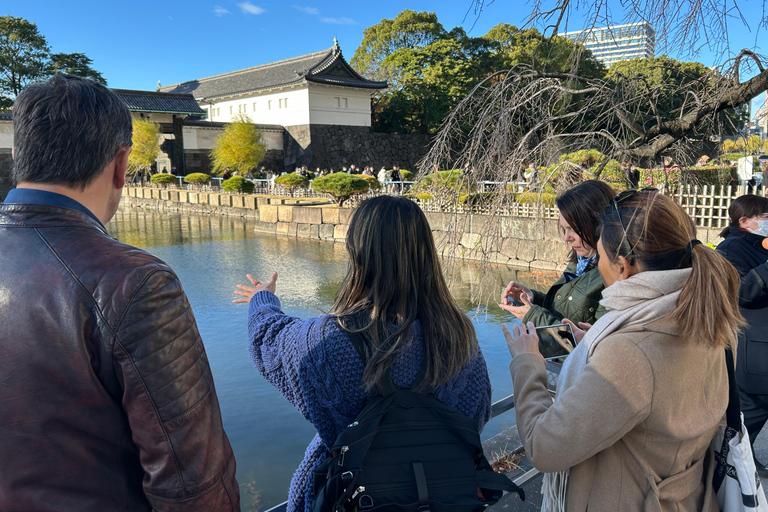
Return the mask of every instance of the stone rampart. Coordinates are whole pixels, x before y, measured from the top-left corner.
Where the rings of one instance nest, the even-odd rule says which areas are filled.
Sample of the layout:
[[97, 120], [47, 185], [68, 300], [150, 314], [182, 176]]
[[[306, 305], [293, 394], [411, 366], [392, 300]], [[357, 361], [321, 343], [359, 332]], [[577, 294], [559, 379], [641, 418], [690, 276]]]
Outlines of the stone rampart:
[[[317, 203], [317, 199], [297, 198], [285, 198], [173, 189], [126, 187], [123, 192], [123, 203], [132, 206], [171, 212], [241, 216], [256, 220], [255, 232], [307, 239], [343, 242], [346, 236], [352, 209]], [[425, 212], [437, 247], [443, 256], [471, 260], [484, 260], [496, 264], [543, 270], [560, 270], [564, 268], [567, 249], [561, 239], [556, 221], [530, 218]], [[719, 230], [699, 228], [698, 237], [703, 242], [717, 244]]]

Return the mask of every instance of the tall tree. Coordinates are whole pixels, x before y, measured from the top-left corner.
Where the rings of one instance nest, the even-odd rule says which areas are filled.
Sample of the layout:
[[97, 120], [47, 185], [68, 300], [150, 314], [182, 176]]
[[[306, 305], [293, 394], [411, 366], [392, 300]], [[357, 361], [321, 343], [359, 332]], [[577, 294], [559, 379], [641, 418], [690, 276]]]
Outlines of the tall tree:
[[71, 75], [89, 78], [103, 85], [107, 85], [107, 81], [102, 74], [91, 67], [92, 60], [82, 53], [55, 53], [50, 55], [50, 61], [48, 65], [48, 70], [49, 74], [61, 72]]
[[372, 78], [381, 80], [391, 78], [387, 75], [393, 70], [384, 70], [382, 65], [387, 57], [399, 49], [412, 49], [426, 45], [445, 34], [445, 28], [438, 22], [436, 13], [410, 11], [406, 9], [400, 13], [393, 19], [383, 19], [377, 24], [364, 29], [364, 38], [349, 63], [360, 72]]
[[132, 150], [129, 156], [129, 172], [135, 173], [140, 166], [146, 171], [142, 174], [142, 184], [147, 176], [146, 169], [156, 161], [160, 147], [160, 126], [156, 123], [147, 119], [134, 119], [132, 120], [133, 126], [132, 142], [133, 142]]
[[213, 174], [221, 174], [225, 168], [229, 167], [243, 174], [248, 170], [256, 167], [263, 157], [266, 151], [262, 136], [248, 117], [241, 114], [235, 121], [229, 124], [217, 138], [212, 149], [211, 154], [213, 161]]
[[0, 96], [4, 97], [6, 101], [11, 100], [29, 83], [39, 80], [45, 76], [46, 68], [45, 64], [48, 56], [49, 48], [45, 39], [39, 32], [36, 25], [24, 19], [11, 16], [0, 16]]

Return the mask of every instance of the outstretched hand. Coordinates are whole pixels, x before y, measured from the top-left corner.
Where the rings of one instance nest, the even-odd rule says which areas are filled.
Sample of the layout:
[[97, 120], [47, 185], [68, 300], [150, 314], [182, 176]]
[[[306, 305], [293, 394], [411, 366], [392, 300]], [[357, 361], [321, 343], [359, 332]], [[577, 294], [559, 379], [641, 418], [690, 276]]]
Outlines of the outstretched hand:
[[248, 274], [246, 276], [249, 281], [254, 285], [252, 286], [238, 284], [234, 294], [242, 297], [243, 298], [238, 298], [232, 301], [234, 303], [247, 303], [257, 293], [261, 291], [269, 291], [274, 294], [276, 290], [276, 281], [278, 276], [277, 272], [275, 272], [268, 283], [262, 283], [255, 279], [252, 275]]

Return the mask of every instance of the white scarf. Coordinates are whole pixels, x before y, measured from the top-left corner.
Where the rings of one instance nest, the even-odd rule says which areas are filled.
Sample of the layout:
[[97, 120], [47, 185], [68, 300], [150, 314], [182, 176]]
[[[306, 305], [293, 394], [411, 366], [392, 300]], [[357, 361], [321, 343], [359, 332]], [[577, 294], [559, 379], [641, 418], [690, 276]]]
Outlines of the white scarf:
[[[619, 330], [647, 324], [666, 316], [674, 310], [681, 290], [691, 271], [687, 269], [641, 272], [621, 281], [616, 282], [602, 291], [603, 298], [600, 302], [607, 312], [596, 322], [564, 362], [558, 381], [555, 403], [561, 398], [561, 393], [575, 384], [580, 376], [598, 344], [611, 334]], [[565, 512], [565, 497], [569, 470], [552, 473], [545, 473], [542, 484], [542, 512]]]

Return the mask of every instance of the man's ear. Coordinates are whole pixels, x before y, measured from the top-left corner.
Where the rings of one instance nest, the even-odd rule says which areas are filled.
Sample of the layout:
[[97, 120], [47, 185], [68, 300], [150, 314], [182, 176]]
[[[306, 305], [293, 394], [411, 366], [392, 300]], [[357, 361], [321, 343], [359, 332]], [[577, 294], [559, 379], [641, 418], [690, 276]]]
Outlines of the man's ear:
[[114, 170], [113, 181], [116, 188], [123, 188], [125, 182], [125, 178], [128, 166], [128, 158], [132, 150], [132, 147], [122, 147], [115, 156], [114, 163], [115, 165]]

